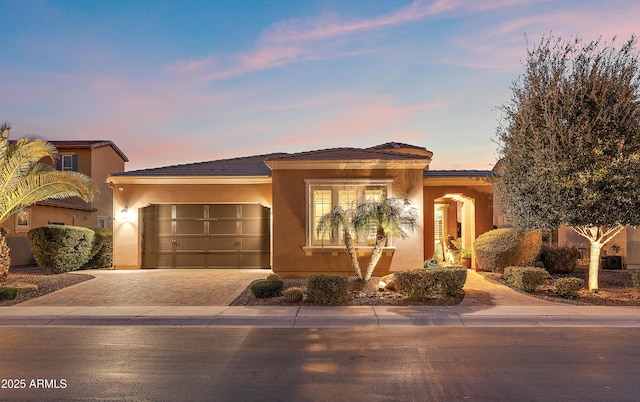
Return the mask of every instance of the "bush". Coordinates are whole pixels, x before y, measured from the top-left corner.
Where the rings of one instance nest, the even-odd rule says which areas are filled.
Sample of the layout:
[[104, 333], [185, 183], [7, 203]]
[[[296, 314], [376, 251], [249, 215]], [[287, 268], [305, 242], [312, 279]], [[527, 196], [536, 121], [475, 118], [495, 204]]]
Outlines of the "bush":
[[569, 246], [571, 247], [550, 245], [544, 244], [541, 249], [540, 259], [544, 265], [545, 269], [551, 274], [571, 273], [575, 270], [580, 253], [575, 246]]
[[338, 305], [348, 298], [348, 277], [335, 275], [323, 274], [312, 274], [307, 281], [307, 300], [312, 303], [319, 305]]
[[290, 303], [294, 303], [302, 301], [304, 297], [303, 293], [301, 289], [297, 287], [292, 287], [285, 290], [283, 297], [284, 300]]
[[17, 298], [19, 294], [19, 290], [18, 288], [10, 287], [0, 287], [0, 301], [7, 300], [13, 300]]
[[504, 268], [510, 266], [525, 266], [532, 265], [539, 254], [542, 242], [541, 232], [537, 230], [516, 229], [507, 228], [491, 230], [481, 235], [475, 240], [473, 247], [476, 255], [476, 262], [481, 269], [486, 271], [503, 272]]
[[535, 292], [538, 286], [542, 285], [549, 276], [549, 274], [544, 268], [530, 267], [508, 267], [504, 269], [504, 279], [509, 285], [530, 293]]
[[94, 238], [95, 234], [91, 229], [81, 227], [57, 225], [48, 225], [29, 230], [27, 236], [36, 261], [41, 266], [51, 273], [62, 273], [76, 270], [89, 261], [92, 252], [95, 248]]
[[93, 255], [88, 262], [81, 267], [81, 269], [90, 269], [109, 268], [113, 266], [113, 234], [111, 229], [95, 228], [93, 230], [95, 235], [94, 238]]
[[632, 279], [633, 285], [636, 290], [640, 292], [640, 271], [635, 271], [632, 275]]
[[408, 271], [395, 272], [395, 286], [398, 291], [406, 295], [408, 300], [423, 300], [439, 296], [453, 296], [462, 292], [462, 289], [466, 281], [467, 271], [466, 267], [456, 266], [451, 267], [438, 267], [426, 269], [419, 269]]
[[584, 280], [579, 278], [571, 277], [564, 278], [560, 278], [554, 281], [555, 288], [555, 292], [558, 296], [571, 299], [575, 299], [579, 296], [578, 291], [584, 287]]
[[250, 289], [253, 294], [256, 298], [265, 298], [276, 297], [281, 295], [284, 284], [281, 280], [258, 280], [251, 284]]

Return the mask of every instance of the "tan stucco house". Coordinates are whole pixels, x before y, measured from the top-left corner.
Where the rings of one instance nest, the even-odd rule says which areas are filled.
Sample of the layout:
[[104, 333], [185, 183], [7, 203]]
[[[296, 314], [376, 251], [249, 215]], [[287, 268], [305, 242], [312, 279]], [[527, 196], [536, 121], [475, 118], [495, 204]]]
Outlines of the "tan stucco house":
[[66, 170], [80, 172], [92, 178], [98, 187], [99, 193], [91, 203], [87, 203], [76, 197], [59, 200], [42, 201], [24, 209], [7, 220], [0, 225], [10, 230], [7, 241], [10, 248], [11, 266], [32, 265], [35, 260], [26, 236], [29, 229], [51, 224], [59, 224], [79, 226], [91, 228], [112, 228], [114, 219], [113, 214], [113, 196], [106, 179], [111, 173], [124, 171], [128, 158], [112, 141], [104, 140], [65, 140], [61, 141], [48, 141], [57, 148], [60, 157], [54, 162], [44, 158], [42, 162], [54, 165], [57, 170]]
[[[316, 272], [351, 274], [352, 268], [343, 246], [317, 234], [315, 228], [320, 217], [337, 205], [349, 205], [358, 200], [393, 197], [411, 202], [419, 211], [420, 229], [407, 239], [390, 239], [374, 275], [421, 267], [424, 260], [443, 253], [443, 241], [450, 235], [461, 240], [463, 247], [469, 247], [477, 236], [493, 228], [492, 173], [484, 170], [462, 171], [429, 171], [432, 153], [422, 147], [392, 142], [369, 148], [337, 148], [289, 154], [277, 153], [132, 171], [111, 174], [106, 181], [113, 188], [114, 226], [114, 266], [118, 269], [159, 268], [270, 268], [283, 277], [301, 277]], [[357, 250], [364, 265], [372, 252], [372, 239], [361, 238]]]

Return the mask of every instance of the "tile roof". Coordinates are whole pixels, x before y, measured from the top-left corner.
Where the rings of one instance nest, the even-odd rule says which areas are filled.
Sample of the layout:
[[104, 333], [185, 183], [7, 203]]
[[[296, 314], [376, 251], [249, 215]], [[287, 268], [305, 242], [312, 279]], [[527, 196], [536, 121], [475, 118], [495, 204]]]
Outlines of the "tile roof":
[[88, 203], [77, 197], [71, 197], [64, 199], [53, 199], [42, 201], [37, 202], [36, 205], [57, 207], [64, 208], [94, 212], [98, 210], [93, 207]]
[[128, 162], [129, 160], [125, 154], [112, 141], [106, 140], [51, 140], [47, 142], [49, 142], [58, 148], [75, 149], [94, 149], [99, 148], [105, 146], [111, 146], [115, 152], [119, 154], [125, 162]]
[[389, 142], [382, 144], [371, 147], [368, 149], [397, 149], [406, 148], [423, 150], [427, 151], [425, 147], [417, 146], [409, 144], [396, 142]]
[[284, 154], [268, 158], [265, 160], [290, 161], [294, 161], [347, 160], [385, 160], [430, 159], [428, 156], [412, 155], [389, 151], [373, 149], [373, 148], [364, 149], [358, 148], [333, 148], [327, 149], [303, 152], [292, 154]]
[[266, 166], [264, 162], [266, 158], [287, 154], [273, 153], [272, 154], [260, 155], [219, 160], [177, 165], [115, 173], [110, 176], [271, 176], [271, 170]]

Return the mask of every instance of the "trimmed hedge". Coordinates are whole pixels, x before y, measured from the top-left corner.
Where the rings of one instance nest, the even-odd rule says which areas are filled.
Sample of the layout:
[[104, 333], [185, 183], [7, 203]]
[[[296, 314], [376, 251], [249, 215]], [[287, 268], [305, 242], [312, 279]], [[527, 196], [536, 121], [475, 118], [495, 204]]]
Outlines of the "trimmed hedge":
[[467, 268], [460, 266], [454, 266], [450, 267], [438, 267], [426, 269], [419, 269], [408, 271], [395, 272], [395, 286], [398, 291], [406, 295], [408, 300], [424, 300], [435, 297], [442, 296], [454, 296], [461, 293], [467, 277]]
[[525, 266], [532, 265], [540, 252], [542, 241], [541, 231], [537, 230], [533, 230], [505, 228], [489, 231], [479, 236], [475, 241], [473, 246], [476, 257], [476, 262], [481, 270], [497, 272], [503, 272], [504, 268], [511, 266]]
[[556, 274], [571, 273], [575, 270], [580, 253], [575, 246], [559, 246], [544, 244], [541, 249], [540, 258], [541, 262], [543, 263], [546, 270], [551, 274]]
[[93, 255], [88, 262], [81, 267], [81, 269], [90, 269], [109, 268], [113, 266], [113, 234], [111, 229], [97, 228], [92, 228], [95, 234], [94, 239]]
[[560, 278], [554, 281], [555, 288], [555, 292], [558, 296], [571, 299], [575, 299], [579, 296], [578, 291], [583, 288], [585, 283], [583, 279], [572, 277], [568, 277], [564, 278]]
[[544, 268], [530, 267], [506, 267], [503, 276], [507, 284], [530, 293], [535, 292], [538, 286], [542, 285], [549, 276], [549, 274]]
[[4, 287], [0, 287], [0, 301], [7, 300], [13, 300], [17, 298], [19, 294], [20, 290], [18, 288], [10, 287], [6, 287], [2, 286]]
[[96, 248], [94, 241], [95, 234], [93, 230], [86, 228], [73, 226], [55, 225], [48, 225], [31, 229], [27, 234], [28, 239], [36, 261], [41, 266], [51, 273], [62, 273], [76, 270], [89, 261], [92, 253]]
[[348, 277], [344, 276], [325, 274], [312, 274], [307, 280], [307, 301], [317, 305], [339, 305], [348, 298]]
[[250, 289], [253, 294], [256, 298], [267, 298], [281, 296], [284, 285], [283, 281], [279, 280], [264, 280], [258, 280], [251, 284]]

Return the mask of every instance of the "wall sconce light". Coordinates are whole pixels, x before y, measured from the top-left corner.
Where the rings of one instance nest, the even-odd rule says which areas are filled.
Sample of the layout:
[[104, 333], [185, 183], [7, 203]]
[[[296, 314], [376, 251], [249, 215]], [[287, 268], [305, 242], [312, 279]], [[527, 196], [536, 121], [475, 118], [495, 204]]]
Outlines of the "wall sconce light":
[[128, 221], [129, 219], [129, 214], [128, 207], [125, 206], [120, 212], [118, 216], [118, 220], [123, 221]]

